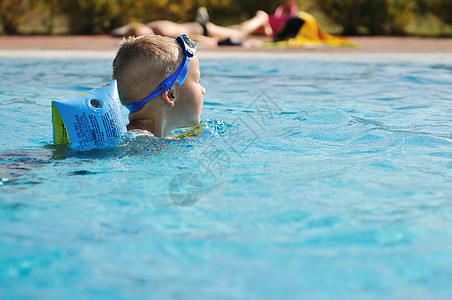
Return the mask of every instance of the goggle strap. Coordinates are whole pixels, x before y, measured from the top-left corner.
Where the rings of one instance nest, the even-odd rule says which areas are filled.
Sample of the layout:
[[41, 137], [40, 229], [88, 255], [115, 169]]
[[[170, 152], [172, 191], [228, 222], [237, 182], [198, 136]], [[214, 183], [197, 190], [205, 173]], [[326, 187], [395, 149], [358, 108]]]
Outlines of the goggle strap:
[[190, 58], [186, 58], [183, 69], [179, 78], [178, 81], [177, 80], [179, 86], [183, 84], [185, 80], [188, 73], [190, 62]]
[[176, 71], [159, 85], [148, 97], [142, 100], [133, 103], [125, 106], [131, 113], [135, 112], [139, 110], [150, 100], [154, 98], [164, 92], [170, 89], [174, 84], [177, 80], [178, 85], [182, 85], [185, 80], [188, 73], [189, 66], [190, 62], [190, 58], [196, 53], [196, 44], [189, 49], [192, 51], [188, 51], [187, 46], [190, 46], [185, 42], [186, 35], [180, 35], [176, 40], [181, 46], [184, 52], [185, 56], [183, 61]]

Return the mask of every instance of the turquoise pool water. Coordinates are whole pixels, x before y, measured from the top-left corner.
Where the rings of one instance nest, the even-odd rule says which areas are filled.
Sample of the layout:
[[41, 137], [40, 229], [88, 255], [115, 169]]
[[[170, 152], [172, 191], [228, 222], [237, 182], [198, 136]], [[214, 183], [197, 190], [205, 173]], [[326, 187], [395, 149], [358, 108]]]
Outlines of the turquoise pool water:
[[439, 62], [413, 62], [373, 60], [359, 62], [309, 59], [245, 59], [201, 60], [202, 82], [207, 89], [203, 117], [206, 132], [199, 138], [175, 141], [160, 141], [144, 136], [126, 135], [122, 144], [115, 149], [78, 152], [62, 147], [47, 147], [52, 141], [50, 100], [65, 98], [99, 86], [111, 79], [110, 59], [48, 59], [16, 58], [0, 60], [0, 298], [91, 299], [451, 299], [452, 290], [452, 64]]

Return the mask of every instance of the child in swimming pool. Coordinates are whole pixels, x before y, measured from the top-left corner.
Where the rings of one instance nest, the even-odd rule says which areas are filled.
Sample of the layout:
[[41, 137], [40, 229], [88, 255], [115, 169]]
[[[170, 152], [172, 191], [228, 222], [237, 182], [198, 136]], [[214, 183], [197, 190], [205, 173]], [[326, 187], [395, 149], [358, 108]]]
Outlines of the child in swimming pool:
[[129, 109], [129, 123], [126, 128], [130, 131], [140, 129], [150, 131], [155, 137], [166, 138], [173, 129], [194, 126], [200, 123], [200, 116], [202, 111], [203, 99], [206, 90], [200, 83], [199, 61], [196, 55], [196, 44], [185, 35], [181, 35], [176, 39], [154, 35], [146, 35], [137, 37], [130, 37], [123, 42], [118, 51], [113, 62], [113, 79], [117, 80], [120, 102]]

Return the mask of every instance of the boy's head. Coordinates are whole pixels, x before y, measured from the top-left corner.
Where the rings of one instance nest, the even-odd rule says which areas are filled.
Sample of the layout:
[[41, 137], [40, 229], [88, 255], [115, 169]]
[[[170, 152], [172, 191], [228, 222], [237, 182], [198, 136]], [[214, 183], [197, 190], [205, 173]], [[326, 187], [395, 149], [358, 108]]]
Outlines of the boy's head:
[[117, 52], [113, 64], [113, 78], [117, 80], [119, 96], [122, 104], [127, 105], [146, 98], [163, 80], [176, 71], [183, 59], [185, 54], [181, 48], [173, 39], [156, 35], [145, 35], [137, 37], [130, 37], [125, 40]]
[[[198, 125], [202, 106], [202, 100], [205, 90], [199, 83], [200, 72], [198, 59], [194, 55], [196, 51], [195, 44], [184, 35], [175, 39], [154, 35], [127, 38], [119, 49], [113, 62], [113, 78], [117, 80], [119, 96], [122, 104], [126, 106], [131, 112], [129, 116], [130, 122], [129, 129], [146, 129], [153, 132], [155, 136], [164, 135], [174, 128]], [[159, 127], [163, 127], [163, 134], [158, 134]]]

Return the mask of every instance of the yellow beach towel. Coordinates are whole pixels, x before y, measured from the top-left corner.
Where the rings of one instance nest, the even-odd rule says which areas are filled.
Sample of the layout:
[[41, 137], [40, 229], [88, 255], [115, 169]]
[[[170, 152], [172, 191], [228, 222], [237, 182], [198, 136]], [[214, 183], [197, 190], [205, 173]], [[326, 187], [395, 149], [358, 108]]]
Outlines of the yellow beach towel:
[[274, 46], [289, 47], [309, 47], [322, 45], [326, 45], [334, 47], [356, 47], [356, 44], [345, 37], [339, 36], [335, 36], [331, 35], [326, 32], [312, 15], [303, 11], [299, 11], [296, 16], [305, 22], [304, 23], [297, 33], [295, 37], [291, 38], [281, 41], [270, 43]]

